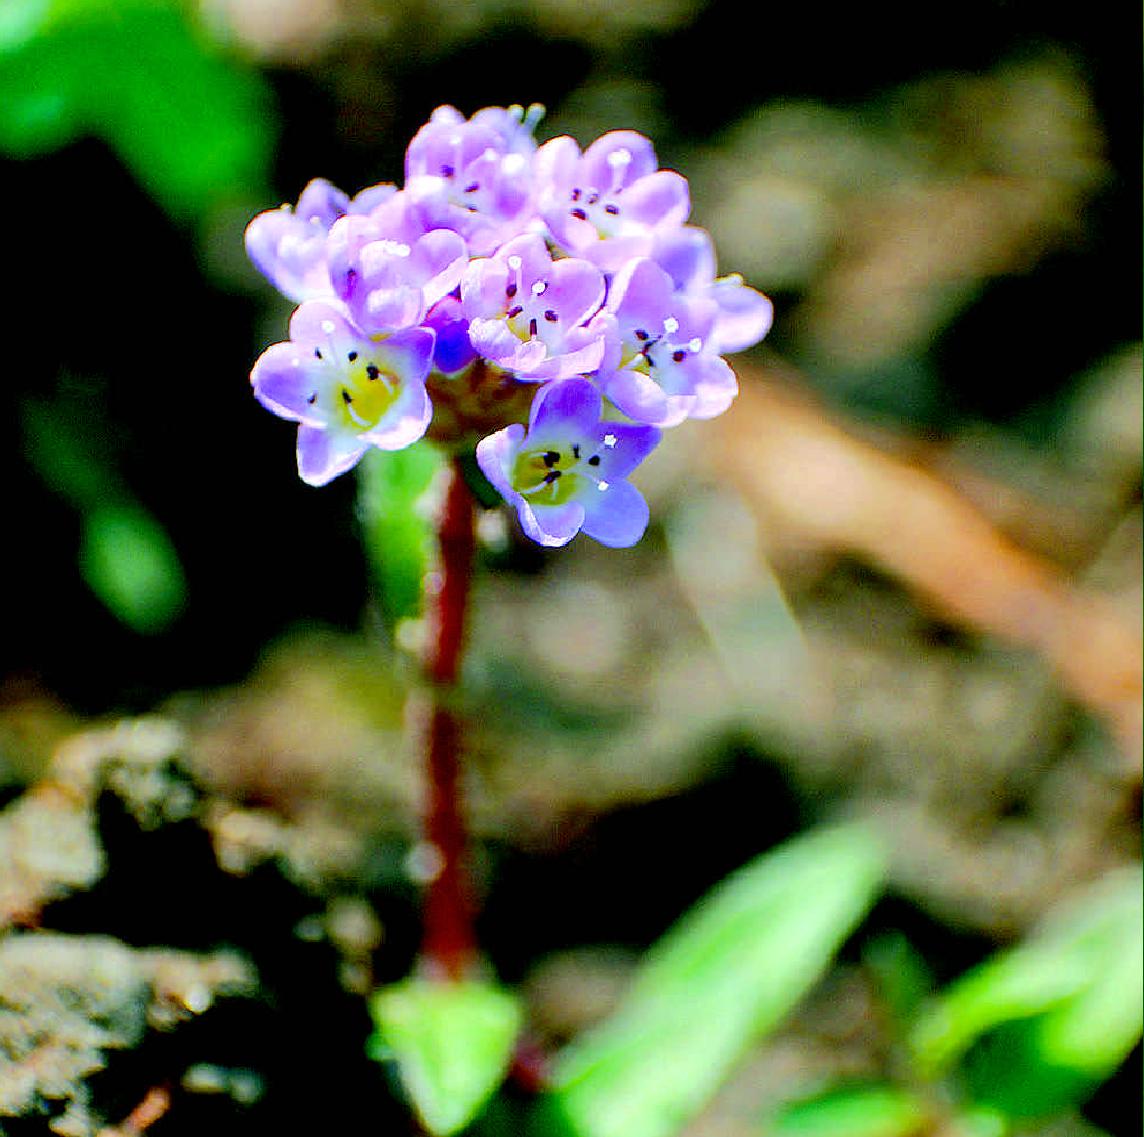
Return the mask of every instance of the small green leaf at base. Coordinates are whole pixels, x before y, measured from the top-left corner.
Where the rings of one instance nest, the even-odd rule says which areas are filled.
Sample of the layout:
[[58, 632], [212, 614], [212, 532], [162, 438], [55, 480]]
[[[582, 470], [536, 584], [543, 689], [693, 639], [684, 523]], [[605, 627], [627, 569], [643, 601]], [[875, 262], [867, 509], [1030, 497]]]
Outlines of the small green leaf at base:
[[671, 1137], [700, 1109], [752, 1042], [777, 1025], [822, 975], [836, 951], [865, 915], [879, 891], [885, 869], [881, 844], [863, 827], [849, 826], [809, 834], [753, 861], [718, 886], [653, 947], [625, 1003], [614, 1016], [576, 1042], [557, 1060], [550, 1112], [554, 1129], [579, 1137]]
[[370, 1007], [377, 1030], [369, 1045], [372, 1058], [391, 1057], [396, 1063], [400, 1080], [425, 1128], [436, 1137], [447, 1137], [460, 1131], [476, 1117], [502, 1081], [509, 1067], [522, 1019], [520, 1004], [512, 993], [491, 984], [476, 982], [432, 982], [415, 978], [376, 992]]

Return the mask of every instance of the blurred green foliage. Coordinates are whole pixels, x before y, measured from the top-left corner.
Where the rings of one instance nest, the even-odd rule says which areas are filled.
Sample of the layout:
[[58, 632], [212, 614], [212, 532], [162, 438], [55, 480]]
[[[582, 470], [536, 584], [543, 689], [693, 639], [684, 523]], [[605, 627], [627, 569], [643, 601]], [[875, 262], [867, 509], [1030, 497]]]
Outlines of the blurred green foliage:
[[940, 994], [921, 1016], [910, 1040], [918, 1067], [926, 1077], [940, 1076], [962, 1058], [965, 1084], [974, 1100], [1019, 1119], [1046, 1116], [1084, 1101], [1101, 1081], [1113, 1073], [1140, 1039], [1144, 1020], [1144, 901], [1140, 871], [1126, 869], [1098, 883], [1025, 942], [996, 955]]
[[33, 157], [89, 134], [105, 140], [169, 213], [180, 219], [194, 219], [229, 198], [268, 197], [267, 178], [274, 138], [268, 88], [257, 71], [226, 57], [195, 27], [185, 6], [172, 0], [6, 0], [0, 11], [0, 149], [16, 157]]
[[922, 1132], [929, 1123], [929, 1113], [924, 1103], [908, 1091], [881, 1085], [863, 1085], [833, 1089], [818, 1096], [793, 1103], [781, 1112], [767, 1130], [768, 1137], [907, 1137]]
[[775, 1027], [821, 976], [841, 944], [864, 917], [881, 888], [885, 867], [882, 847], [864, 827], [846, 827], [809, 833], [753, 861], [713, 890], [651, 949], [618, 1013], [577, 1041], [559, 1058], [554, 1074], [556, 1123], [578, 1137], [669, 1137], [704, 1104], [751, 1043]]
[[363, 542], [373, 577], [379, 608], [391, 632], [400, 620], [416, 616], [420, 610], [422, 585], [434, 548], [434, 533], [430, 503], [427, 498], [436, 474], [443, 467], [444, 459], [440, 451], [430, 443], [421, 443], [399, 451], [370, 450], [359, 465], [359, 513]]

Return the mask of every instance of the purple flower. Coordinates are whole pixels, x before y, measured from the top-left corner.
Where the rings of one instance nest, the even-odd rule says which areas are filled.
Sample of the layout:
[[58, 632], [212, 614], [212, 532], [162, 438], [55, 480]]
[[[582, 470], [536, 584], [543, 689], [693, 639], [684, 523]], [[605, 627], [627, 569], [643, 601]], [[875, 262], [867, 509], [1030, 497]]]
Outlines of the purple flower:
[[620, 410], [633, 419], [663, 427], [674, 426], [688, 417], [711, 418], [727, 409], [739, 389], [733, 370], [715, 351], [711, 340], [718, 309], [711, 299], [692, 299], [674, 291], [672, 278], [651, 259], [638, 258], [630, 262], [614, 277], [600, 322], [608, 320], [607, 348], [598, 378], [602, 390]]
[[537, 146], [531, 134], [543, 110], [534, 106], [526, 115], [520, 107], [482, 109], [468, 121], [452, 106], [435, 109], [428, 123], [419, 130], [406, 152], [406, 188], [414, 213], [425, 230], [446, 227], [464, 236], [474, 255], [489, 255], [498, 245], [523, 231], [533, 217], [531, 159]]
[[398, 192], [393, 185], [378, 185], [364, 190], [352, 200], [328, 181], [320, 178], [308, 182], [295, 208], [288, 205], [259, 214], [248, 225], [245, 236], [246, 250], [254, 264], [281, 293], [298, 302], [332, 294], [326, 259], [326, 237], [336, 221], [347, 213], [365, 213], [393, 197]]
[[745, 285], [741, 276], [737, 274], [715, 279], [716, 257], [711, 239], [705, 230], [691, 225], [658, 233], [651, 256], [671, 277], [675, 288], [689, 296], [710, 299], [715, 303], [717, 311], [711, 338], [714, 351], [726, 353], [744, 350], [760, 341], [770, 329], [773, 319], [773, 305], [766, 296]]
[[603, 331], [589, 330], [583, 326], [599, 308], [606, 292], [602, 272], [586, 261], [570, 258], [553, 261], [541, 236], [532, 233], [510, 241], [492, 257], [471, 262], [461, 282], [462, 311], [469, 320], [471, 344], [479, 354], [524, 379], [547, 380], [591, 371], [598, 367], [604, 351]]
[[370, 335], [398, 330], [418, 325], [432, 306], [457, 287], [469, 260], [464, 240], [457, 233], [441, 228], [407, 240], [402, 238], [400, 221], [392, 217], [391, 201], [369, 216], [344, 216], [331, 229], [328, 241], [329, 273], [335, 293], [345, 302], [356, 324]]
[[617, 271], [630, 257], [649, 255], [656, 232], [678, 226], [688, 217], [690, 205], [687, 181], [677, 173], [660, 169], [651, 141], [633, 131], [614, 131], [599, 137], [582, 155], [574, 139], [562, 136], [541, 146], [533, 162], [538, 188], [538, 209], [556, 240], [570, 255], [586, 258], [608, 272]]
[[384, 337], [370, 337], [359, 331], [335, 303], [315, 299], [301, 304], [290, 321], [290, 341], [273, 345], [258, 359], [250, 376], [256, 398], [276, 415], [299, 423], [297, 450], [299, 474], [306, 483], [320, 487], [353, 466], [371, 445], [384, 450], [398, 450], [423, 437], [433, 411], [424, 384], [433, 353], [434, 333], [426, 328], [415, 328]]
[[477, 462], [488, 480], [517, 511], [524, 533], [544, 546], [564, 546], [579, 530], [608, 547], [629, 547], [638, 541], [647, 527], [649, 508], [641, 495], [625, 478], [657, 445], [661, 433], [651, 426], [601, 421], [602, 398], [589, 381], [573, 377], [542, 386], [533, 402], [528, 430], [516, 423], [482, 440], [476, 447]]

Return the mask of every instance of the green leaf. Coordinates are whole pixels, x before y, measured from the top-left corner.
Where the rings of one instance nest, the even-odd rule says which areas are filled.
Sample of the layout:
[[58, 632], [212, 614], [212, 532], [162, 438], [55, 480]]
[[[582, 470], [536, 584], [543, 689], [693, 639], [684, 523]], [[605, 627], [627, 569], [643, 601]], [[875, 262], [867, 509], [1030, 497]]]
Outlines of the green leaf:
[[375, 993], [371, 1008], [377, 1031], [371, 1043], [371, 1055], [376, 1058], [391, 1056], [396, 1062], [400, 1079], [426, 1129], [436, 1137], [457, 1133], [473, 1120], [500, 1084], [508, 1068], [523, 1017], [515, 995], [491, 984], [432, 982], [414, 978]]
[[651, 949], [630, 993], [618, 1013], [562, 1053], [555, 1067], [553, 1111], [557, 1123], [578, 1137], [665, 1137], [676, 1132], [704, 1103], [753, 1041], [778, 1024], [820, 977], [840, 945], [866, 913], [879, 890], [884, 872], [883, 850], [867, 830], [854, 825], [811, 833], [755, 860], [713, 890]]
[[910, 1041], [922, 1076], [937, 1077], [963, 1058], [966, 1078], [975, 1099], [1019, 1118], [1048, 1115], [1084, 1100], [1124, 1059], [1140, 1037], [1144, 1023], [1144, 909], [1141, 874], [1137, 869], [1114, 872], [1064, 909], [1027, 941], [993, 957], [942, 992], [921, 1019]]
[[190, 22], [186, 6], [166, 0], [18, 0], [0, 21], [0, 149], [19, 157], [42, 153], [88, 133], [106, 140], [162, 205], [178, 218], [198, 216], [220, 201], [264, 193], [272, 140], [269, 89], [255, 70], [223, 57]]
[[922, 1131], [931, 1122], [929, 1111], [921, 1100], [907, 1091], [884, 1085], [862, 1085], [835, 1089], [788, 1105], [763, 1129], [767, 1137], [909, 1137]]
[[185, 603], [186, 587], [180, 561], [163, 527], [148, 513], [137, 505], [119, 503], [101, 506], [86, 514], [80, 556], [80, 571], [91, 589], [114, 615], [137, 632], [151, 634], [161, 631], [178, 615]]
[[433, 504], [430, 499], [430, 490], [436, 474], [443, 467], [445, 460], [441, 452], [429, 443], [420, 443], [399, 451], [385, 452], [373, 448], [359, 465], [359, 507], [364, 543], [376, 586], [383, 615], [391, 629], [401, 619], [419, 615], [423, 580], [430, 566], [434, 550]]
[[890, 931], [877, 936], [867, 944], [862, 954], [863, 963], [874, 976], [881, 996], [899, 1027], [909, 1023], [933, 988], [933, 979], [926, 961], [903, 933], [896, 931]]

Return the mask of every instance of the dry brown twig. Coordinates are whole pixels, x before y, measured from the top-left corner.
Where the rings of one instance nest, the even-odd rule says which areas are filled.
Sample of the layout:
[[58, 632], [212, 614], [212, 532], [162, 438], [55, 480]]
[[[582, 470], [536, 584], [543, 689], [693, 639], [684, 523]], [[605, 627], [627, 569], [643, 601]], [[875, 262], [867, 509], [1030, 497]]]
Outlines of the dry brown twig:
[[785, 540], [809, 550], [852, 553], [892, 574], [938, 613], [957, 624], [1037, 651], [1050, 663], [1072, 696], [1107, 723], [1138, 776], [1142, 731], [1141, 698], [1144, 684], [1140, 635], [1104, 597], [1081, 590], [1055, 566], [1017, 546], [956, 491], [931, 474], [880, 451], [837, 427], [798, 385], [741, 365], [742, 391], [733, 409], [714, 424], [722, 435], [707, 450], [716, 475], [729, 481], [741, 492], [766, 529], [780, 529]]

